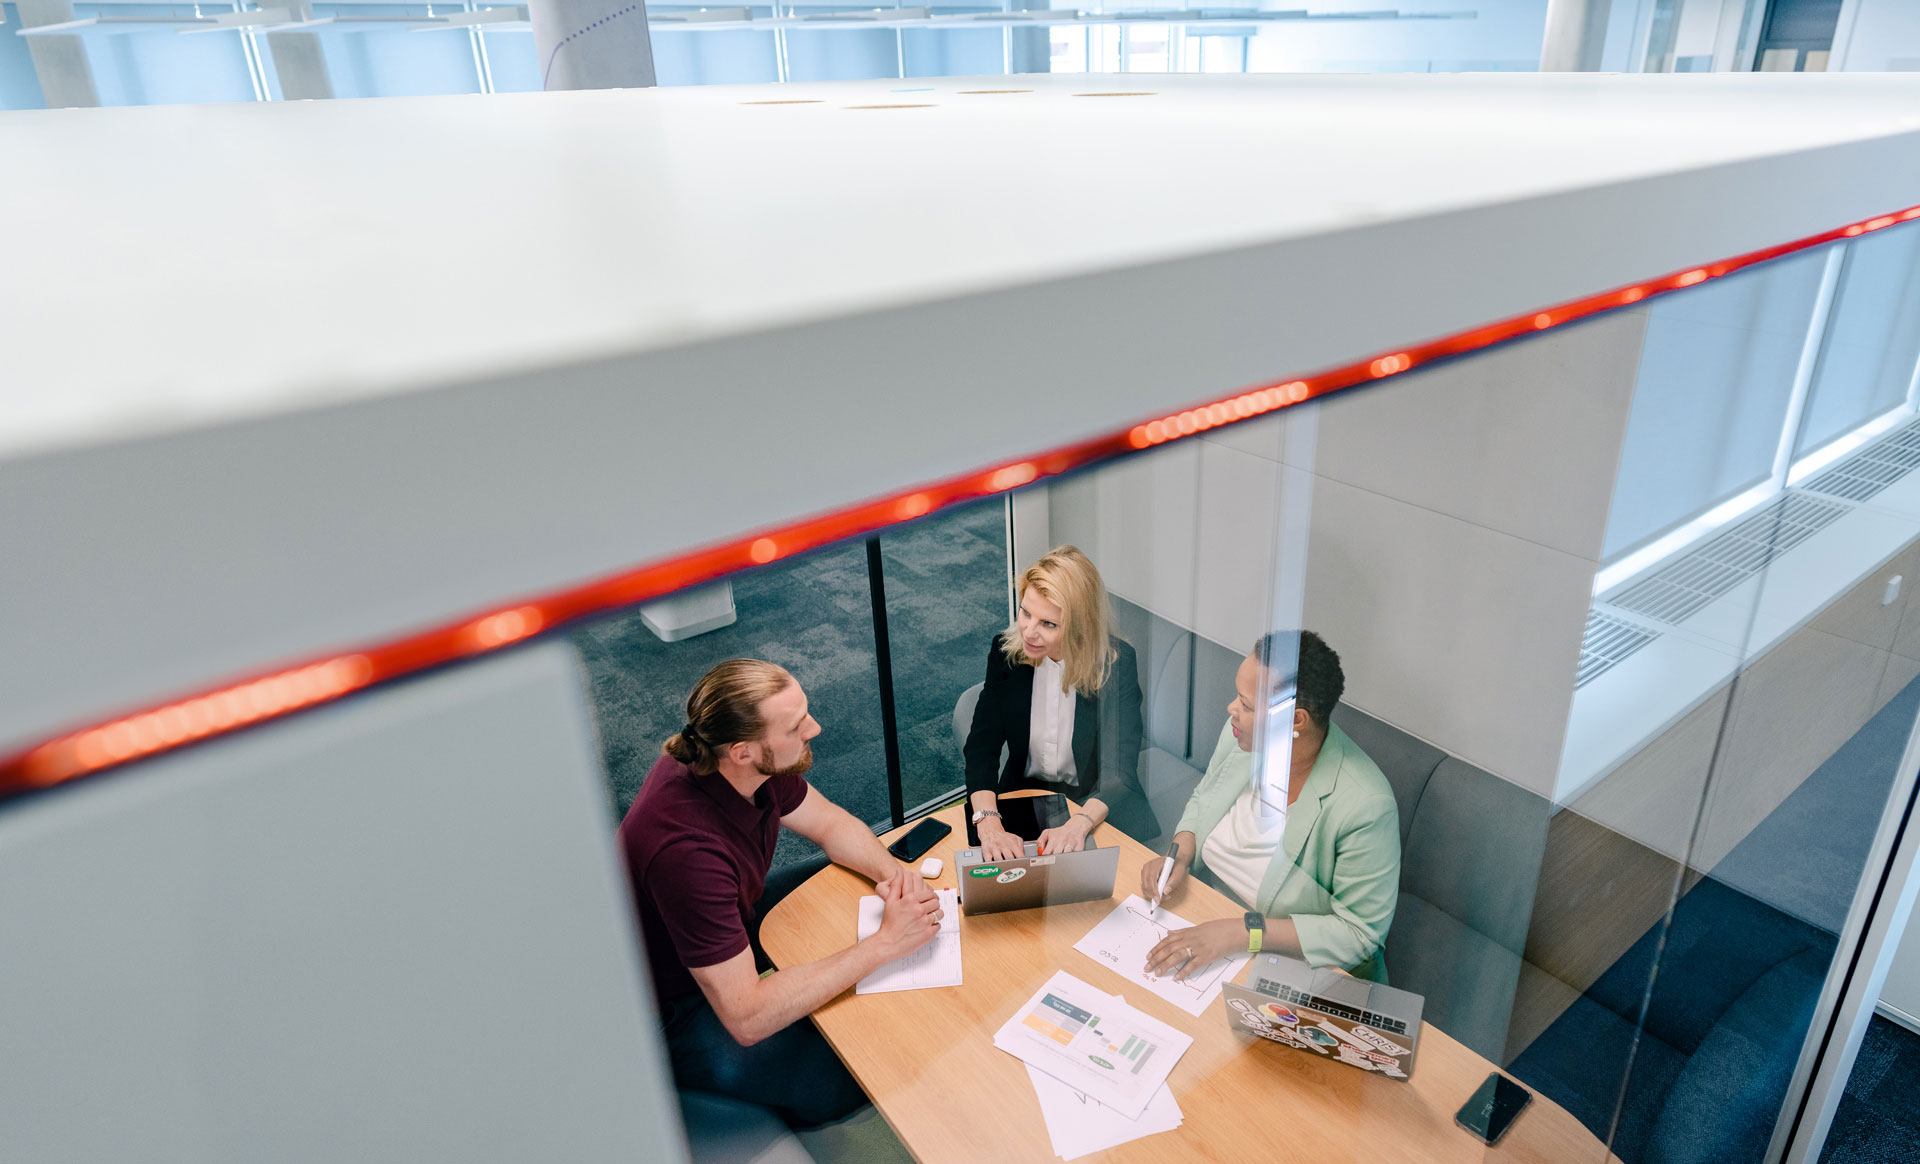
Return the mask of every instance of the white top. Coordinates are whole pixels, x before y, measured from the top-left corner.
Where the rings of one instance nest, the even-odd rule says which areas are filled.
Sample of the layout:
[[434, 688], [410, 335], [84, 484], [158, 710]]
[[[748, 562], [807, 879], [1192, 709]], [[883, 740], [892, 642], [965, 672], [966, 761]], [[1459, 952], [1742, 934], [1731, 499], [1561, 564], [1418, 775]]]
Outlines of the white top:
[[1201, 854], [1206, 866], [1242, 904], [1256, 902], [1260, 884], [1279, 844], [1285, 821], [1285, 813], [1275, 813], [1269, 823], [1263, 823], [1256, 814], [1252, 787], [1241, 793], [1223, 820], [1208, 835], [1202, 846]]
[[[1034, 76], [936, 79], [876, 81], [40, 111], [0, 114], [0, 221], [35, 224], [10, 234], [1, 276], [0, 454], [187, 427], [620, 354], [1492, 205], [1920, 129], [1920, 79], [1906, 74], [1754, 74], [1631, 76], [1581, 74]], [[1767, 200], [1777, 207], [1719, 206], [1704, 215], [1758, 230], [1692, 230], [1687, 215], [1618, 236], [1582, 206], [1586, 229], [1626, 264], [1513, 285], [1531, 249], [1489, 225], [1481, 270], [1453, 269], [1445, 296], [1464, 311], [1455, 318], [1415, 318], [1405, 305], [1439, 289], [1412, 285], [1387, 308], [1372, 292], [1385, 261], [1397, 281], [1427, 233], [1398, 234], [1389, 255], [1345, 254], [1350, 270], [1315, 270], [1308, 282], [1325, 310], [1368, 317], [1365, 337], [1323, 332], [1333, 348], [1254, 368], [1244, 382], [1296, 372], [1847, 222], [1850, 211], [1797, 188]], [[1178, 385], [1169, 405], [1239, 388], [1241, 383]], [[1900, 198], [1866, 189], [1859, 214], [1887, 213]], [[1086, 101], [1082, 92], [1147, 95]]]
[[1062, 662], [1044, 658], [1035, 668], [1032, 699], [1027, 775], [1055, 781], [1077, 775], [1072, 750], [1076, 693], [1071, 687], [1063, 689], [1064, 667]]

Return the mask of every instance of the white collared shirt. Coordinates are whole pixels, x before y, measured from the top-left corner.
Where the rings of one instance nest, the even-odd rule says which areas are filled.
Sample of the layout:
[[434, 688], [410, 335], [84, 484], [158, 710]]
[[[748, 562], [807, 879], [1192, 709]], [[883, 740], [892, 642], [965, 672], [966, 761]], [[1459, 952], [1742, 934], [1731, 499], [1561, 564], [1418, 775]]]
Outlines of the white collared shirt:
[[1035, 668], [1031, 706], [1028, 775], [1057, 781], [1077, 774], [1072, 751], [1076, 692], [1070, 688], [1063, 690], [1063, 663], [1044, 658]]

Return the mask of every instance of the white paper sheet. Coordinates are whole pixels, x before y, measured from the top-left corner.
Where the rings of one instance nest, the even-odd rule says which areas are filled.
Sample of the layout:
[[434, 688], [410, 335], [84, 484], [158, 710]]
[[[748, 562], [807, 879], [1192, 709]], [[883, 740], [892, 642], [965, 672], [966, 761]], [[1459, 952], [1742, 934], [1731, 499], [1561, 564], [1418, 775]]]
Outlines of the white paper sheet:
[[1055, 1154], [1068, 1161], [1152, 1134], [1174, 1130], [1183, 1123], [1183, 1113], [1164, 1083], [1155, 1091], [1139, 1119], [1130, 1119], [1028, 1063], [1027, 1069], [1041, 1106]]
[[995, 1045], [1132, 1120], [1139, 1118], [1176, 1063], [1193, 1042], [1192, 1037], [1132, 1008], [1117, 996], [1107, 995], [1061, 970], [1019, 1008], [994, 1036]]
[[1193, 924], [1163, 908], [1155, 913], [1150, 902], [1131, 894], [1073, 947], [1130, 981], [1139, 984], [1194, 1015], [1200, 1015], [1250, 956], [1245, 951], [1215, 961], [1184, 980], [1149, 975], [1145, 970], [1147, 953], [1170, 932]]
[[[957, 893], [954, 889], [939, 889], [937, 894], [942, 912], [940, 930], [932, 940], [912, 954], [885, 964], [856, 984], [855, 994], [865, 994], [962, 985], [962, 970]], [[862, 941], [880, 929], [884, 902], [877, 896], [870, 895], [860, 898], [856, 936]]]

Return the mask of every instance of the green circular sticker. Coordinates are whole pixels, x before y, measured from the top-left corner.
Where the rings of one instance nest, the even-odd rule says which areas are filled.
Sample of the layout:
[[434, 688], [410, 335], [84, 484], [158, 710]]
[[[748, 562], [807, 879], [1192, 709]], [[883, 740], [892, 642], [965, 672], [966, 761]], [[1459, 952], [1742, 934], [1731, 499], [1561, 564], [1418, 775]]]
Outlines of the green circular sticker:
[[995, 865], [989, 865], [985, 866], [979, 866], [969, 870], [969, 875], [973, 877], [981, 878], [994, 876], [1001, 872], [1000, 866]]
[[1108, 1070], [1114, 1070], [1113, 1064], [1097, 1056], [1088, 1055], [1089, 1059], [1095, 1064]]

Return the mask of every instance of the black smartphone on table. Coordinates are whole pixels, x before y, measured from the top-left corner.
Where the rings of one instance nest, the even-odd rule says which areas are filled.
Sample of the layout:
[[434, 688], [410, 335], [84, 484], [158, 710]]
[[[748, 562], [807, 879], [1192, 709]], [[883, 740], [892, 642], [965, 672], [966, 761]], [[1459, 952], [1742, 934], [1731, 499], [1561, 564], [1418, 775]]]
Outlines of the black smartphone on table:
[[952, 831], [949, 825], [934, 819], [925, 819], [888, 847], [888, 852], [903, 862], [916, 861], [940, 840]]
[[1513, 1081], [1495, 1071], [1486, 1079], [1456, 1114], [1456, 1123], [1490, 1145], [1497, 1143], [1532, 1099], [1531, 1093]]

